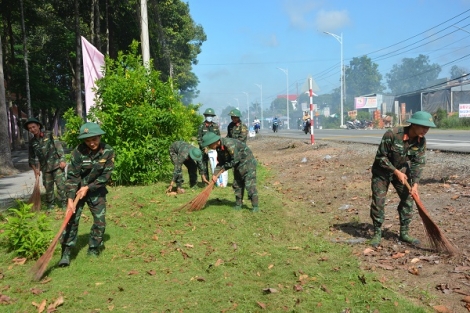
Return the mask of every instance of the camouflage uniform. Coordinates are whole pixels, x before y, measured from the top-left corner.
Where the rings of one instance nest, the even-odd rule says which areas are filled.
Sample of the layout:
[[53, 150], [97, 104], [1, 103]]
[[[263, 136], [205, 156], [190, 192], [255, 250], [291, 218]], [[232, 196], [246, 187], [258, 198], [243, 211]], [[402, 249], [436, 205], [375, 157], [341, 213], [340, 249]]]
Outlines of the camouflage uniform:
[[56, 185], [59, 205], [61, 208], [65, 208], [65, 203], [66, 199], [65, 192], [65, 177], [64, 170], [59, 167], [61, 162], [66, 162], [62, 145], [58, 140], [55, 140], [51, 132], [47, 131], [45, 132], [41, 132], [38, 139], [34, 135], [29, 142], [29, 166], [32, 167], [36, 164], [36, 156], [39, 161], [40, 169], [43, 175], [42, 176], [43, 184], [46, 190], [46, 202], [49, 209], [54, 207], [54, 184]]
[[207, 179], [209, 177], [208, 168], [208, 164], [209, 158], [205, 148], [202, 147], [202, 139], [204, 135], [208, 132], [212, 132], [220, 136], [220, 129], [218, 124], [214, 122], [209, 122], [205, 121], [199, 126], [198, 131], [198, 133], [197, 140], [203, 156], [203, 160], [202, 161], [204, 165], [205, 169], [204, 175], [205, 175]]
[[186, 142], [182, 141], [176, 141], [170, 146], [169, 151], [170, 156], [171, 160], [174, 165], [174, 168], [172, 181], [175, 182], [178, 188], [181, 188], [184, 181], [182, 170], [182, 166], [183, 164], [187, 167], [190, 179], [190, 187], [193, 187], [197, 182], [197, 168], [199, 168], [200, 175], [203, 175], [206, 171], [203, 161], [195, 161], [190, 157], [189, 153], [191, 149], [195, 148], [194, 146]]
[[378, 148], [372, 170], [372, 179], [371, 184], [372, 194], [372, 198], [370, 214], [375, 229], [380, 228], [384, 220], [384, 209], [387, 191], [391, 182], [400, 197], [400, 202], [398, 206], [398, 210], [400, 221], [400, 229], [407, 232], [412, 218], [412, 212], [413, 200], [407, 187], [402, 184], [393, 173], [396, 168], [405, 173], [409, 179], [411, 187], [415, 183], [419, 183], [422, 171], [426, 161], [425, 155], [426, 147], [426, 139], [417, 137], [411, 142], [408, 135], [409, 127], [399, 127], [387, 131], [384, 135]]
[[237, 123], [232, 122], [228, 125], [227, 132], [227, 138], [231, 138], [236, 139], [245, 143], [247, 142], [248, 133], [248, 129], [246, 125], [241, 122]]
[[217, 148], [218, 158], [218, 163], [214, 171], [215, 173], [219, 172], [222, 167], [225, 170], [232, 168], [234, 169], [234, 180], [232, 186], [234, 190], [236, 199], [236, 206], [242, 206], [243, 192], [245, 188], [248, 193], [248, 197], [251, 201], [253, 207], [258, 207], [258, 194], [256, 186], [256, 169], [257, 163], [250, 149], [246, 145], [246, 144], [238, 140], [230, 138], [220, 138], [221, 146]]
[[105, 186], [110, 179], [114, 166], [114, 161], [115, 153], [113, 149], [110, 145], [101, 142], [98, 151], [94, 154], [84, 142], [79, 145], [72, 151], [70, 164], [68, 168], [66, 185], [67, 195], [69, 199], [74, 199], [77, 191], [84, 186], [88, 186], [89, 190], [85, 197], [78, 202], [75, 213], [72, 216], [61, 238], [62, 245], [68, 247], [76, 246], [78, 228], [80, 219], [85, 204], [86, 202], [93, 216], [93, 224], [90, 231], [89, 248], [96, 249], [103, 246], [103, 237], [106, 225], [105, 217], [106, 211], [106, 195], [108, 192]]

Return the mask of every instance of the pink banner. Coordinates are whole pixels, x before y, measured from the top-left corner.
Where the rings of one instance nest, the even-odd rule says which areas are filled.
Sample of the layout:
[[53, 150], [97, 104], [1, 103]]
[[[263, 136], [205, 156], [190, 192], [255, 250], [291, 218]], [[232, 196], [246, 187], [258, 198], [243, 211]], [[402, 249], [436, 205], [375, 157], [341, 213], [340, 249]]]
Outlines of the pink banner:
[[90, 109], [94, 104], [95, 92], [91, 89], [96, 86], [95, 81], [103, 77], [102, 71], [105, 64], [104, 55], [97, 49], [91, 44], [82, 36], [81, 39], [82, 46], [83, 64], [84, 73], [85, 91], [85, 95], [86, 113], [88, 113]]

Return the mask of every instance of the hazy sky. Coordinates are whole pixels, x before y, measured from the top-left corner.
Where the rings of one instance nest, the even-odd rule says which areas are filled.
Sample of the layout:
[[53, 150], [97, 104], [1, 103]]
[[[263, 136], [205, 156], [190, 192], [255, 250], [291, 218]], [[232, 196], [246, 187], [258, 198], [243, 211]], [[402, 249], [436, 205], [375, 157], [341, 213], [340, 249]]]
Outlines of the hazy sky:
[[[406, 57], [413, 58], [421, 54], [428, 55], [432, 63], [438, 63], [443, 68], [439, 77], [447, 77], [453, 64], [470, 69], [470, 0], [264, 0], [189, 0], [190, 14], [195, 22], [203, 26], [208, 40], [202, 44], [202, 52], [198, 57], [199, 63], [192, 68], [200, 81], [199, 85], [200, 95], [194, 102], [203, 104], [203, 110], [209, 107], [214, 108], [219, 115], [227, 105], [238, 106], [245, 111], [247, 102], [260, 102], [262, 88], [263, 105], [266, 109], [278, 94], [286, 94], [287, 78], [289, 86], [289, 94], [302, 93], [306, 88], [307, 77], [312, 76], [319, 88], [317, 94], [328, 93], [339, 86], [341, 45], [337, 39], [323, 32], [328, 31], [342, 37], [344, 65], [348, 65], [352, 58], [367, 55], [377, 64], [383, 76], [391, 70], [392, 66]], [[278, 68], [287, 69], [287, 75]]]

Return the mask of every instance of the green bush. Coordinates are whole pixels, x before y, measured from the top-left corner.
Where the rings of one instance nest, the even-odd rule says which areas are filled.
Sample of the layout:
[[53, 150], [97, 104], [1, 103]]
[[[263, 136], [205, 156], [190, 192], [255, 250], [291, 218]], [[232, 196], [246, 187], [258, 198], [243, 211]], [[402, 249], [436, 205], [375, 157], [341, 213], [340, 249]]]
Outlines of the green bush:
[[172, 82], [161, 82], [159, 78], [159, 72], [152, 69], [152, 64], [149, 70], [142, 65], [142, 59], [138, 52], [138, 42], [132, 42], [129, 54], [119, 53], [116, 60], [106, 58], [105, 74], [103, 78], [97, 81], [97, 98], [94, 106], [88, 115], [88, 119], [99, 123], [104, 131], [103, 140], [114, 148], [116, 154], [113, 180], [118, 184], [150, 184], [162, 179], [169, 179], [173, 168], [169, 156], [168, 149], [172, 142], [179, 140], [190, 141], [196, 134], [198, 126], [202, 121], [202, 117], [197, 111], [201, 105], [183, 105], [176, 87], [172, 87]]
[[2, 232], [0, 235], [2, 239], [2, 245], [5, 245], [9, 251], [14, 251], [18, 256], [25, 257], [29, 259], [36, 259], [39, 257], [46, 251], [53, 236], [47, 219], [47, 215], [43, 213], [37, 213], [31, 212], [32, 204], [26, 204], [18, 200], [18, 208], [9, 208], [5, 223], [1, 225]]
[[77, 139], [81, 125], [85, 122], [80, 116], [76, 115], [73, 108], [69, 108], [64, 114], [63, 118], [66, 120], [65, 131], [61, 139], [67, 143], [67, 147], [71, 148], [75, 148], [82, 140]]

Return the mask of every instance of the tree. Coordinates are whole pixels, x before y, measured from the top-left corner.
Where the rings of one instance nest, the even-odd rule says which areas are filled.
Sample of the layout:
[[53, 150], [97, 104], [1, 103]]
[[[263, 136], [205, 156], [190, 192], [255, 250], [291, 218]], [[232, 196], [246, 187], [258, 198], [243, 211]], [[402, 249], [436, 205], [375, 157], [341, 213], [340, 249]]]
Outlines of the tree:
[[462, 67], [460, 67], [456, 65], [454, 65], [450, 70], [450, 78], [451, 80], [458, 79], [462, 80], [464, 75], [468, 73], [468, 70]]
[[354, 57], [345, 71], [345, 83], [347, 87], [346, 91], [348, 96], [347, 99], [353, 99], [357, 96], [374, 93], [382, 93], [385, 88], [382, 84], [382, 76], [378, 69], [378, 64], [372, 62], [370, 58], [365, 55], [361, 57]]
[[6, 102], [4, 82], [3, 63], [3, 50], [1, 36], [0, 37], [0, 165], [0, 175], [4, 175], [11, 174], [17, 172], [13, 165], [11, 155], [9, 139], [8, 132], [8, 128], [7, 107]]
[[386, 74], [386, 78], [388, 86], [392, 93], [396, 95], [414, 91], [417, 91], [427, 87], [438, 78], [441, 68], [438, 64], [430, 64], [429, 56], [421, 55], [415, 58], [403, 58], [401, 64], [395, 64], [390, 72]]

